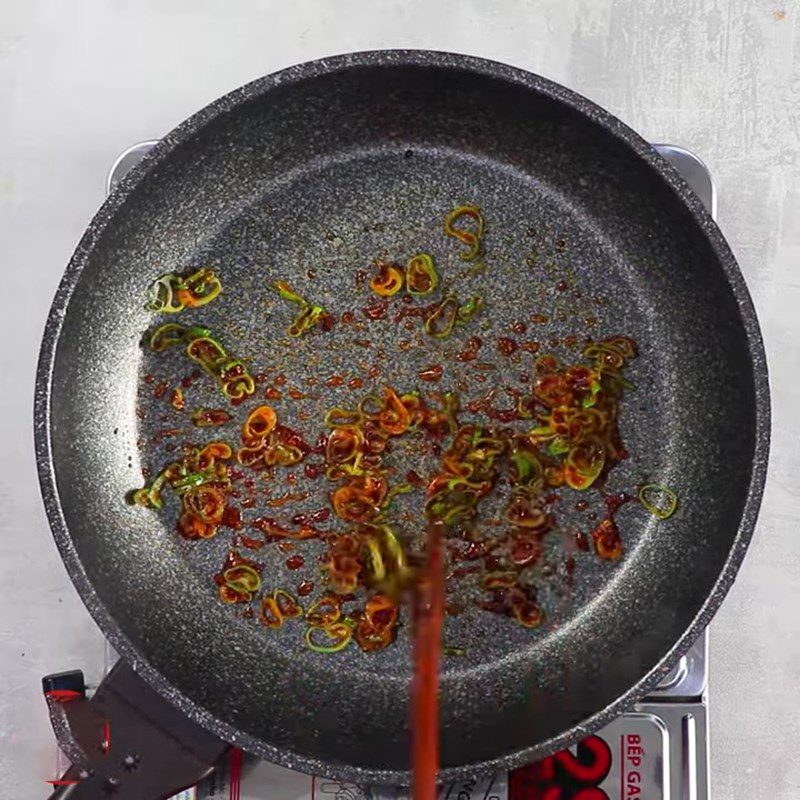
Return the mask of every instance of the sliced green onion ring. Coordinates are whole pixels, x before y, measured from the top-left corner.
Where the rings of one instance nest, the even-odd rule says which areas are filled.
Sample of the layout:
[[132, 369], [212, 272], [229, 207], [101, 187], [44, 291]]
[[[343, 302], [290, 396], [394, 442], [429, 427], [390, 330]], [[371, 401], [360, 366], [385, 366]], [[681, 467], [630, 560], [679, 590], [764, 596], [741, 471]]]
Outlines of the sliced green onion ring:
[[337, 598], [327, 595], [320, 598], [316, 601], [306, 610], [305, 615], [306, 620], [310, 626], [317, 627], [326, 627], [339, 621], [341, 614], [340, 602]]
[[178, 301], [186, 308], [195, 308], [204, 306], [216, 298], [222, 290], [222, 284], [215, 271], [207, 268], [201, 268], [182, 280], [177, 292]]
[[238, 400], [246, 396], [252, 395], [255, 391], [255, 381], [249, 374], [245, 373], [228, 380], [223, 381], [222, 388], [223, 393], [231, 400]]
[[677, 509], [678, 499], [674, 491], [664, 485], [656, 484], [647, 484], [642, 486], [639, 492], [639, 499], [642, 505], [654, 516], [661, 520], [665, 520], [672, 516]]
[[352, 639], [352, 628], [344, 622], [339, 622], [323, 627], [310, 627], [305, 630], [305, 640], [309, 648], [316, 652], [326, 654], [338, 652], [345, 648]]
[[162, 352], [171, 346], [184, 342], [187, 330], [184, 326], [173, 323], [167, 323], [156, 328], [152, 333], [148, 341], [149, 348], [155, 352]]
[[317, 325], [327, 314], [326, 310], [323, 306], [316, 305], [305, 307], [293, 321], [288, 330], [288, 334], [293, 337], [299, 337]]
[[363, 417], [369, 419], [375, 419], [381, 414], [384, 409], [384, 399], [374, 394], [369, 394], [362, 399], [358, 405], [358, 410]]
[[411, 258], [406, 265], [406, 284], [409, 294], [416, 296], [423, 296], [431, 293], [437, 288], [439, 281], [432, 256], [426, 253], [419, 253]]
[[184, 309], [184, 305], [178, 300], [177, 293], [184, 283], [178, 275], [169, 273], [154, 280], [149, 289], [149, 300], [146, 308], [152, 311], [164, 313], [176, 313]]
[[284, 300], [303, 306], [307, 306], [308, 304], [306, 300], [295, 292], [287, 282], [283, 281], [276, 281], [273, 285], [275, 289]]
[[[484, 222], [480, 207], [473, 205], [463, 205], [455, 208], [445, 217], [444, 228], [445, 234], [455, 238], [467, 245], [468, 250], [459, 254], [463, 261], [474, 261], [480, 254], [484, 230]], [[475, 231], [455, 227], [456, 222], [463, 218], [471, 219], [475, 225]]]
[[257, 571], [248, 565], [242, 564], [226, 569], [223, 573], [223, 578], [227, 586], [237, 591], [246, 592], [253, 594], [259, 590], [261, 586], [261, 579]]
[[424, 326], [426, 333], [437, 338], [446, 338], [452, 331], [456, 321], [458, 306], [455, 296], [449, 295], [441, 301], [431, 314], [425, 321]]
[[216, 378], [215, 369], [219, 362], [228, 357], [227, 353], [219, 342], [211, 336], [201, 336], [191, 339], [188, 343], [186, 349], [186, 353], [189, 358], [197, 363], [208, 373], [212, 376]]
[[479, 295], [474, 295], [465, 303], [459, 307], [457, 313], [458, 321], [463, 324], [469, 321], [483, 306], [483, 298]]

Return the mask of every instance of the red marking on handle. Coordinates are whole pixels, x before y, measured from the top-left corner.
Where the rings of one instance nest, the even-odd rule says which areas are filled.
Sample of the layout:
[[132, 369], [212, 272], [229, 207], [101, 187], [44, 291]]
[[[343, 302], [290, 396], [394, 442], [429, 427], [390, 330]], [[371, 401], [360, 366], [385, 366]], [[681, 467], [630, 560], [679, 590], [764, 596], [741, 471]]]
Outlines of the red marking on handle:
[[45, 697], [50, 698], [58, 702], [68, 702], [83, 697], [83, 693], [72, 690], [50, 690], [45, 693]]
[[243, 755], [242, 751], [237, 748], [233, 748], [230, 755], [229, 770], [230, 781], [229, 792], [229, 800], [240, 800], [241, 772], [242, 774]]
[[46, 783], [53, 786], [62, 786], [77, 785], [81, 780], [47, 780]]

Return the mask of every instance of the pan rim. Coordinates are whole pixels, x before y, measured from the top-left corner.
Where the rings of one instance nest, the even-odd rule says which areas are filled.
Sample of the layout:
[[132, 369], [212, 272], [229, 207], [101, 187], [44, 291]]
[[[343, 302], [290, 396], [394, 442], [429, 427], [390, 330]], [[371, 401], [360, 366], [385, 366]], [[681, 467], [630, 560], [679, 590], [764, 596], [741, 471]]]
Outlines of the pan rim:
[[398, 49], [349, 53], [302, 63], [257, 79], [234, 90], [201, 109], [162, 138], [152, 151], [123, 178], [92, 219], [70, 260], [56, 292], [45, 326], [37, 369], [34, 402], [35, 451], [41, 492], [52, 534], [71, 579], [99, 628], [124, 660], [156, 690], [191, 719], [223, 739], [276, 764], [312, 774], [361, 783], [407, 785], [411, 774], [404, 770], [377, 770], [350, 764], [336, 764], [280, 749], [227, 723], [187, 697], [147, 661], [108, 612], [87, 575], [72, 542], [60, 502], [51, 445], [51, 384], [60, 334], [73, 291], [96, 244], [121, 207], [153, 168], [210, 122], [252, 98], [262, 96], [278, 87], [349, 69], [412, 66], [459, 70], [504, 80], [554, 100], [582, 114], [622, 143], [659, 175], [690, 214], [712, 250], [735, 298], [746, 339], [753, 372], [755, 404], [755, 441], [749, 487], [736, 536], [715, 585], [687, 629], [656, 666], [616, 700], [592, 716], [544, 742], [481, 762], [444, 768], [438, 775], [443, 782], [504, 768], [511, 769], [556, 751], [599, 729], [626, 711], [650, 692], [703, 631], [731, 587], [753, 534], [765, 485], [770, 439], [770, 394], [766, 355], [753, 302], [731, 249], [705, 207], [673, 167], [630, 127], [585, 97], [550, 80], [520, 68], [479, 57], [439, 51]]

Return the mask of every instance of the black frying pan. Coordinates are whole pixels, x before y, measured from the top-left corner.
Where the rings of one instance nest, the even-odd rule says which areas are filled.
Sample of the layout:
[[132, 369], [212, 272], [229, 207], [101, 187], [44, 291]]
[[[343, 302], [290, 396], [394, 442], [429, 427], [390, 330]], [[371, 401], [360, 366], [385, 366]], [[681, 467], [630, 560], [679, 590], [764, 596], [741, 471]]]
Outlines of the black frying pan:
[[[442, 389], [470, 379], [469, 365], [446, 360], [445, 348], [460, 347], [472, 332], [460, 329], [453, 340], [397, 351], [403, 327], [371, 326], [369, 357], [342, 327], [291, 341], [284, 333], [291, 313], [268, 287], [281, 278], [319, 299], [335, 314], [365, 305], [352, 276], [378, 256], [401, 259], [420, 249], [434, 253], [445, 276], [485, 295], [480, 337], [492, 342], [513, 323], [541, 313], [549, 320], [527, 335], [562, 353], [565, 336], [629, 335], [640, 345], [620, 423], [631, 458], [610, 473], [609, 492], [649, 479], [675, 488], [681, 508], [669, 522], [659, 522], [634, 503], [618, 514], [627, 555], [615, 565], [578, 553], [571, 592], [542, 590], [549, 624], [531, 632], [477, 610], [448, 620], [446, 638], [466, 653], [445, 661], [441, 687], [442, 778], [524, 762], [570, 744], [625, 710], [652, 688], [708, 622], [732, 582], [750, 539], [762, 491], [768, 448], [769, 405], [765, 359], [754, 312], [737, 265], [715, 224], [677, 174], [635, 133], [587, 100], [535, 75], [495, 63], [449, 54], [397, 51], [350, 55], [301, 65], [250, 84], [209, 106], [171, 133], [125, 178], [91, 223], [67, 270], [48, 319], [37, 380], [36, 437], [42, 491], [55, 538], [74, 582], [107, 637], [142, 676], [188, 715], [219, 735], [264, 758], [310, 772], [369, 782], [408, 782], [409, 643], [406, 626], [394, 647], [368, 656], [353, 647], [332, 658], [308, 652], [296, 632], [273, 633], [219, 604], [211, 577], [229, 546], [224, 535], [200, 545], [179, 540], [170, 508], [162, 515], [123, 504], [126, 493], [141, 482], [141, 466], [158, 466], [170, 441], [136, 447], [164, 427], [165, 401], [155, 399], [143, 375], [174, 376], [185, 373], [178, 353], [157, 359], [140, 348], [141, 334], [157, 320], [142, 305], [143, 290], [158, 275], [197, 264], [216, 267], [226, 288], [222, 298], [185, 318], [207, 324], [254, 366], [300, 386], [307, 377], [362, 372], [365, 389], [336, 388], [299, 401], [276, 400], [277, 412], [309, 435], [331, 401], [344, 405], [383, 385], [416, 388], [421, 367], [447, 363]], [[466, 276], [454, 242], [442, 236], [442, 215], [464, 201], [479, 204], [487, 220], [484, 273]], [[530, 367], [531, 355], [486, 353], [492, 381], [500, 387]], [[297, 582], [284, 567], [285, 556], [274, 550], [260, 554], [277, 585]], [[191, 390], [190, 405], [220, 405], [216, 387], [200, 380]], [[318, 507], [323, 489], [318, 481], [307, 487]], [[555, 583], [564, 564], [554, 555]]]

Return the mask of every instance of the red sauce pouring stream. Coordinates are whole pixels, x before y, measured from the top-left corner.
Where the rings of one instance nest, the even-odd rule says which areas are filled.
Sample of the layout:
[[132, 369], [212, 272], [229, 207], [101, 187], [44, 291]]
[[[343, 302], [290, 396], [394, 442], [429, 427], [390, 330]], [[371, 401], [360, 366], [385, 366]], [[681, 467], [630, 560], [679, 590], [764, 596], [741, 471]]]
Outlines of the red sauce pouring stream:
[[414, 668], [411, 703], [412, 713], [412, 732], [413, 800], [436, 800], [436, 781], [439, 757], [439, 710], [438, 706], [439, 670], [444, 593], [443, 566], [441, 541], [445, 525], [440, 522], [431, 522], [427, 531], [427, 564], [426, 573], [414, 590], [413, 605], [413, 619], [414, 637], [413, 646]]

